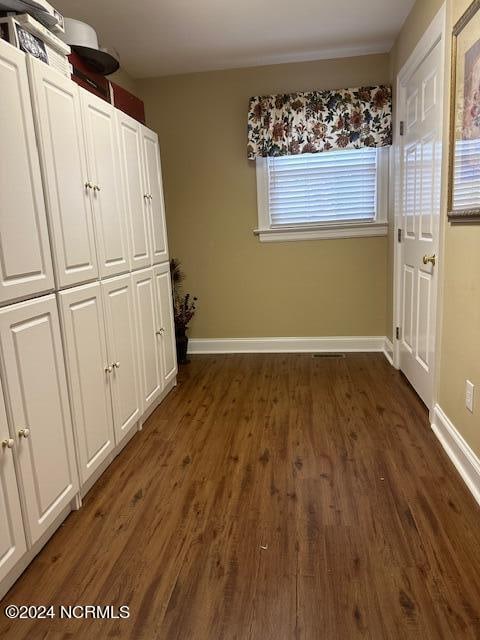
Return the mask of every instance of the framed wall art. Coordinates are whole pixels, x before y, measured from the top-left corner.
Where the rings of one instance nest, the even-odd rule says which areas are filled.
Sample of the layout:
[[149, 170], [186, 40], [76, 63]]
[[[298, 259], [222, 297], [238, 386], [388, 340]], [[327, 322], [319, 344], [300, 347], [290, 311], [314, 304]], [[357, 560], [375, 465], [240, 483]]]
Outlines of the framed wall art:
[[475, 0], [453, 28], [452, 57], [451, 127], [450, 138], [449, 186], [448, 209], [449, 219], [454, 222], [463, 222], [480, 221], [480, 0]]

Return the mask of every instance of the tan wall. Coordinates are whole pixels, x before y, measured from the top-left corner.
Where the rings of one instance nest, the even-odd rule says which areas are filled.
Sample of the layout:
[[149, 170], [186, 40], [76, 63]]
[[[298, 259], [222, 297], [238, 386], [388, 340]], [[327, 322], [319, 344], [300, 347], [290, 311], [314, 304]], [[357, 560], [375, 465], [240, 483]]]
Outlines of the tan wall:
[[[439, 369], [436, 398], [441, 407], [475, 452], [480, 456], [480, 225], [453, 226], [446, 222], [446, 181], [447, 157], [445, 153], [442, 215], [444, 221], [440, 246], [443, 246], [442, 274], [440, 286]], [[443, 3], [439, 0], [418, 0], [396, 43], [391, 55], [392, 77], [394, 78], [435, 15]], [[448, 20], [447, 35], [448, 40], [453, 25], [470, 4], [470, 0], [448, 0], [447, 9]], [[465, 379], [470, 379], [476, 386], [476, 404], [473, 416], [465, 407]], [[449, 87], [447, 82], [445, 93], [445, 114], [444, 131], [445, 141], [449, 139]], [[393, 281], [392, 270], [390, 270], [388, 289], [390, 295]], [[389, 256], [393, 255], [392, 245]]]
[[[462, 226], [445, 225], [444, 282], [440, 371], [438, 396], [440, 405], [476, 453], [480, 456], [480, 224]], [[465, 407], [465, 379], [471, 380], [476, 385], [476, 404], [473, 416]], [[452, 5], [452, 19], [455, 23], [470, 3], [468, 0], [453, 0]]]
[[246, 117], [249, 97], [253, 95], [323, 88], [336, 88], [389, 82], [389, 63], [387, 54], [354, 58], [192, 74], [140, 81], [136, 83], [145, 102], [148, 122], [159, 134], [161, 140], [168, 229], [171, 255], [181, 259], [188, 277], [186, 287], [199, 297], [199, 310], [192, 326], [191, 337], [202, 338], [284, 336], [386, 335], [386, 274], [387, 242], [385, 237], [264, 244], [253, 235], [257, 219], [255, 163], [246, 159]]

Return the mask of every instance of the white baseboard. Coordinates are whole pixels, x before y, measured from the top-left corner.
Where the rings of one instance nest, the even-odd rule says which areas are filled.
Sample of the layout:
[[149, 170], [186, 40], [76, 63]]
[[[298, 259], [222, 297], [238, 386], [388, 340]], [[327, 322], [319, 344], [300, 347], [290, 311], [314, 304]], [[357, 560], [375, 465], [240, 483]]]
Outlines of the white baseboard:
[[385, 336], [355, 336], [353, 337], [278, 337], [256, 338], [208, 339], [190, 339], [188, 353], [193, 354], [217, 354], [240, 353], [296, 353], [337, 352], [384, 352]]
[[479, 505], [480, 505], [480, 460], [467, 443], [441, 408], [438, 404], [434, 406], [433, 415], [432, 428], [447, 454], [459, 473]]
[[384, 341], [383, 352], [386, 358], [391, 365], [394, 366], [393, 355], [393, 344], [391, 340], [387, 337], [385, 337]]

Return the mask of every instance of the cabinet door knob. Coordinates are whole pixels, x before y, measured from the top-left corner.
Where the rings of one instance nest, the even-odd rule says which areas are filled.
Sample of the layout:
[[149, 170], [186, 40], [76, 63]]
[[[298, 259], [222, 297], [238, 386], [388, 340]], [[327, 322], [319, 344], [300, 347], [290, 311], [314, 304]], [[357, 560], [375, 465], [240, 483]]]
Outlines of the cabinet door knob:
[[92, 184], [94, 183], [88, 182], [85, 183], [85, 188], [88, 189], [93, 189], [94, 185]]
[[22, 437], [26, 439], [30, 436], [30, 429], [28, 428], [23, 428], [18, 431], [19, 437]]
[[113, 369], [111, 365], [109, 365], [105, 367], [105, 372], [108, 373], [112, 373]]
[[165, 329], [163, 327], [161, 328], [160, 329], [156, 331], [156, 335], [160, 336], [164, 334], [165, 333]]
[[11, 438], [7, 438], [2, 441], [2, 447], [5, 448], [11, 449], [13, 448], [15, 443], [13, 439]]
[[144, 199], [149, 199], [149, 195], [148, 194], [144, 194]]
[[120, 368], [120, 362], [117, 361], [117, 362], [112, 363], [112, 367], [117, 369]]

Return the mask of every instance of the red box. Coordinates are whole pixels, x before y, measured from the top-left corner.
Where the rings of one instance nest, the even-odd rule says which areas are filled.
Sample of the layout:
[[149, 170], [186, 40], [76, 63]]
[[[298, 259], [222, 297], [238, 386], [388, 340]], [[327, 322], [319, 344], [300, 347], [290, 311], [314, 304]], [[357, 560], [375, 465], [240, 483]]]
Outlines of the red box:
[[110, 82], [112, 90], [112, 97], [114, 106], [141, 123], [145, 124], [145, 115], [144, 102], [114, 82]]

